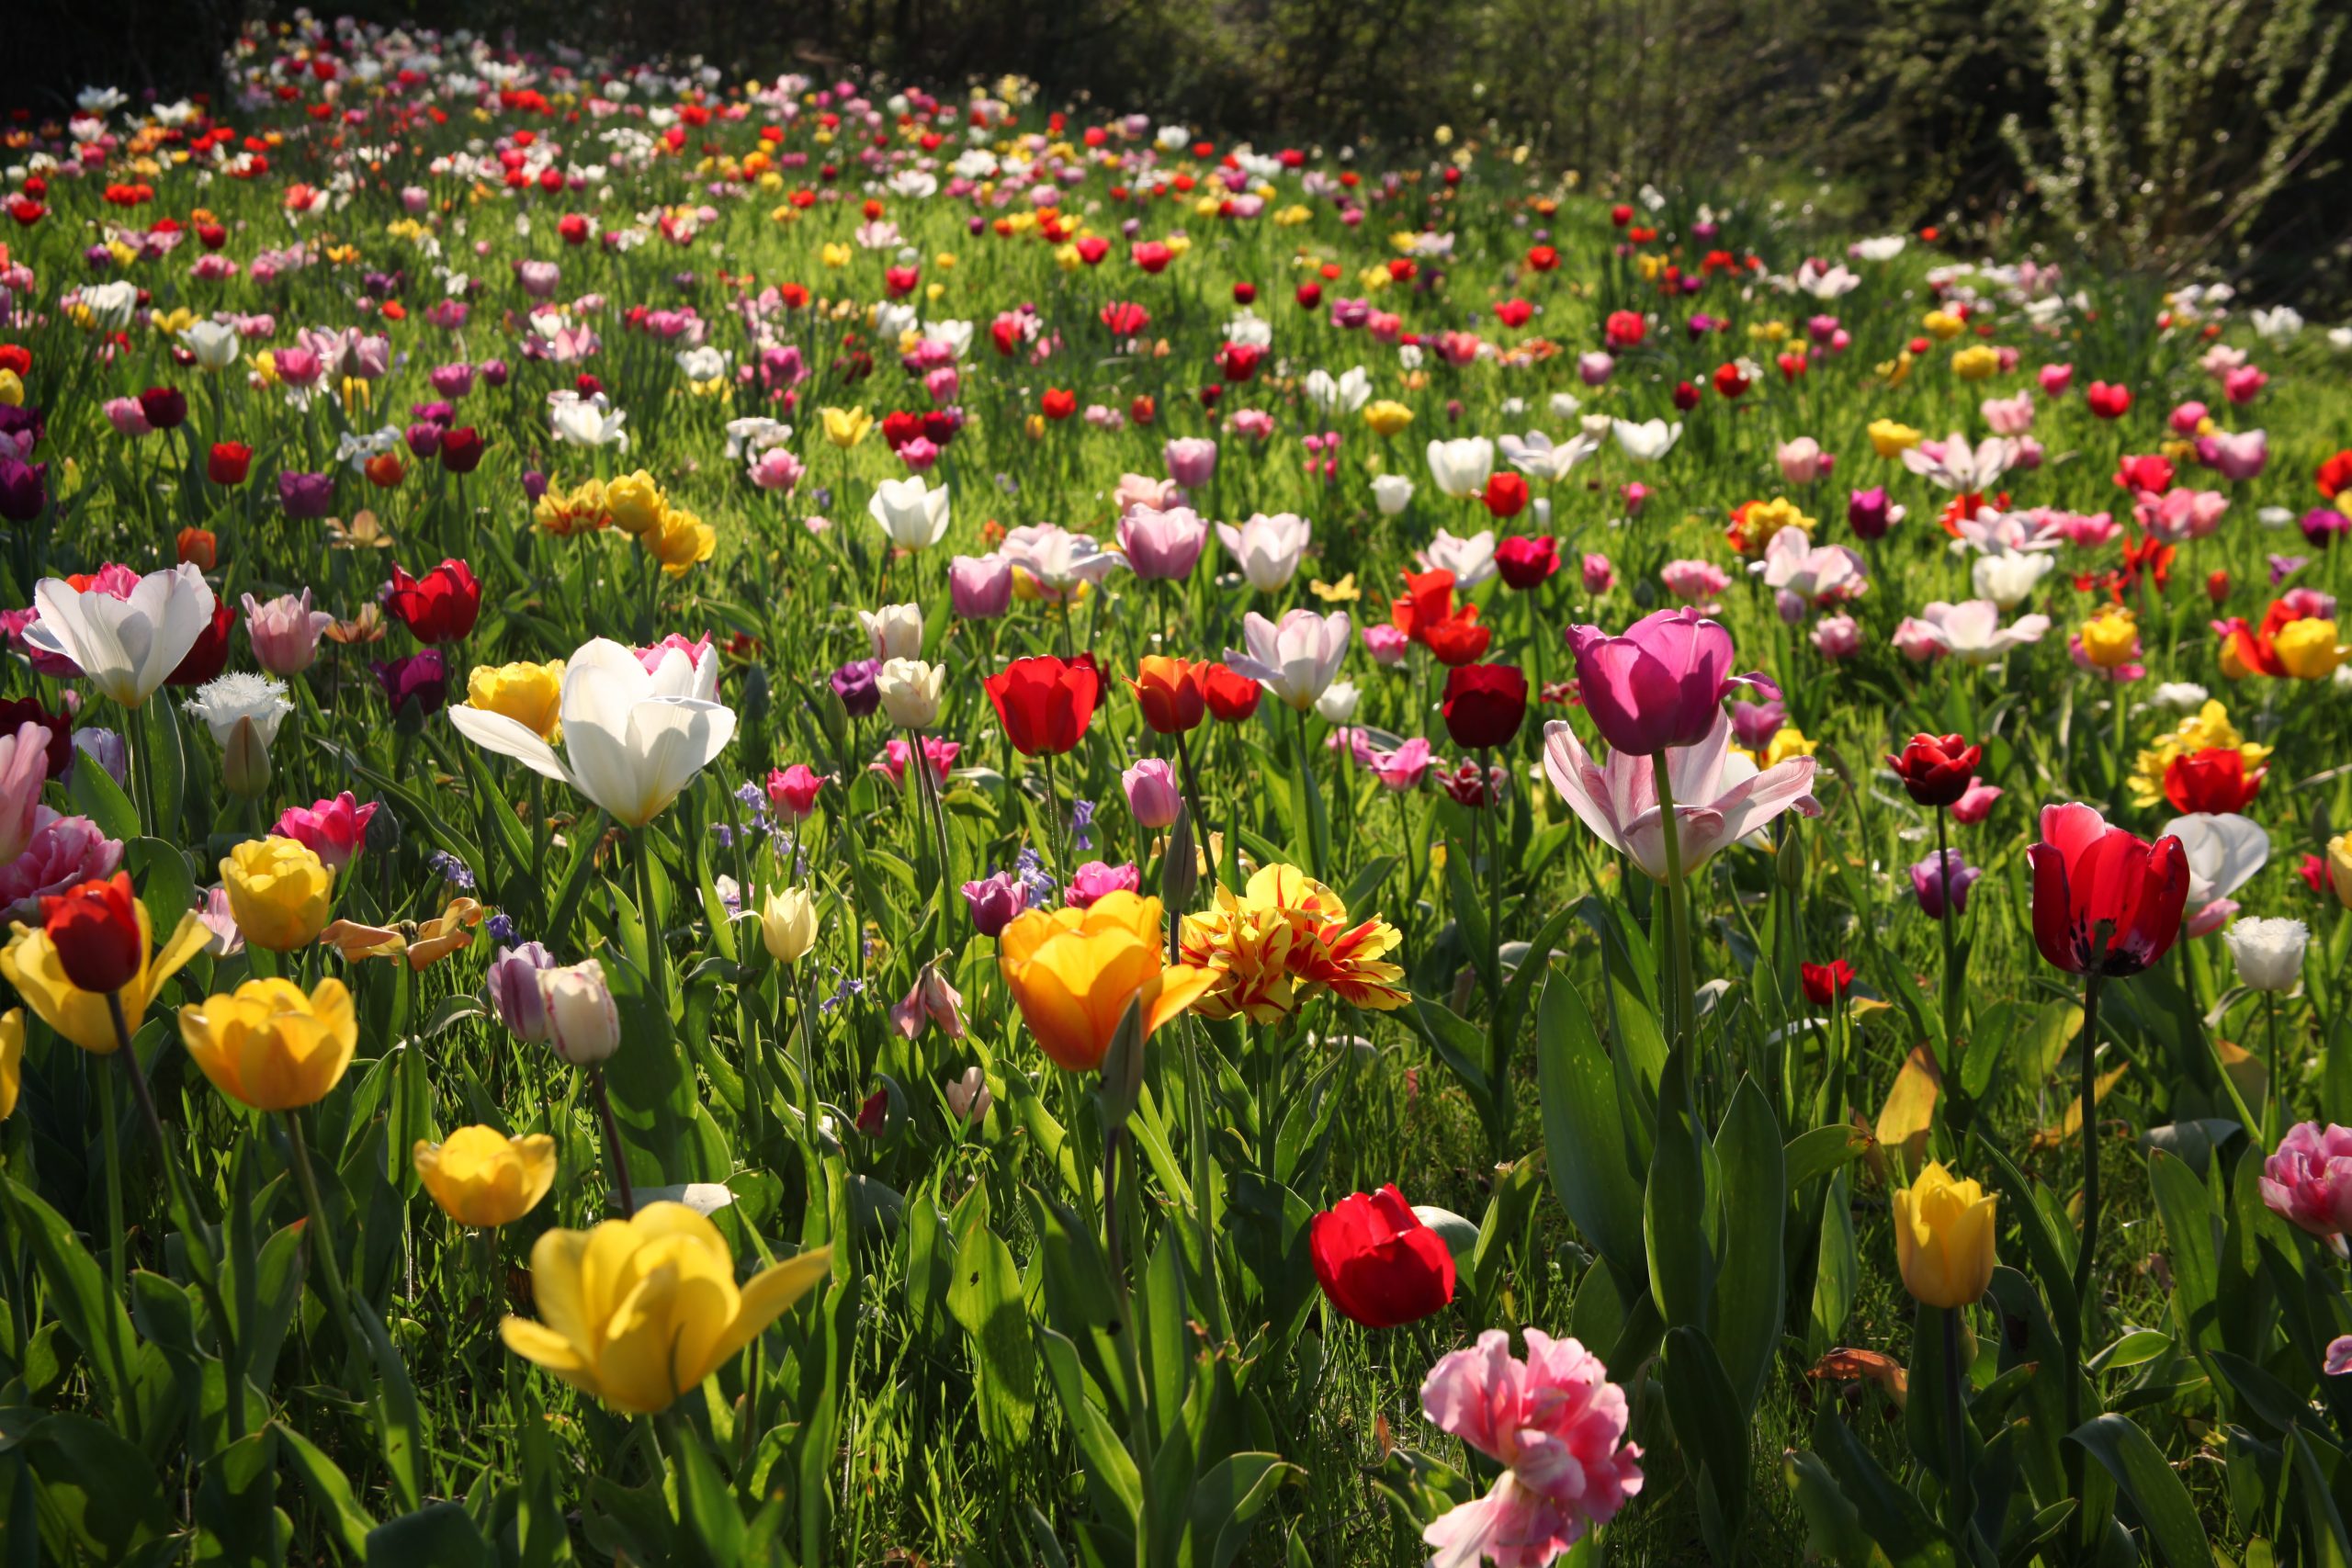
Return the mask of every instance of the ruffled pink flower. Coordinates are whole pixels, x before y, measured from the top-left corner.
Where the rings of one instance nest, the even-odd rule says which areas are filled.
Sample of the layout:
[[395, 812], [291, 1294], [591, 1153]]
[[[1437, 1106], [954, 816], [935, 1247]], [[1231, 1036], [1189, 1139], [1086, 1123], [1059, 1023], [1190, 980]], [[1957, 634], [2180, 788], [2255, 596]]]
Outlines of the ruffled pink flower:
[[1532, 1327], [1522, 1331], [1528, 1356], [1523, 1362], [1511, 1355], [1507, 1333], [1487, 1329], [1475, 1348], [1452, 1352], [1434, 1366], [1420, 1391], [1424, 1415], [1435, 1425], [1509, 1468], [1483, 1498], [1451, 1510], [1425, 1529], [1422, 1541], [1435, 1550], [1430, 1568], [1472, 1568], [1488, 1559], [1503, 1568], [1544, 1568], [1593, 1528], [1607, 1524], [1643, 1486], [1639, 1447], [1624, 1440], [1630, 1413], [1623, 1391], [1609, 1381], [1604, 1364], [1574, 1338], [1557, 1340]]
[[1404, 741], [1393, 750], [1374, 750], [1367, 742], [1359, 751], [1357, 760], [1388, 789], [1401, 793], [1418, 788], [1434, 761], [1432, 750], [1427, 739], [1414, 738]]
[[87, 818], [62, 815], [44, 806], [36, 809], [32, 830], [21, 853], [0, 869], [0, 920], [38, 921], [43, 896], [56, 896], [84, 881], [110, 877], [119, 866], [124, 845], [108, 838]]
[[[902, 790], [907, 783], [907, 768], [913, 753], [904, 739], [893, 738], [886, 743], [884, 757], [869, 765], [869, 770], [883, 774]], [[944, 784], [961, 750], [960, 743], [926, 735], [923, 739], [924, 753], [932, 767], [934, 782]]]
[[295, 840], [311, 849], [330, 870], [340, 871], [356, 854], [363, 843], [368, 825], [379, 807], [377, 803], [358, 804], [353, 793], [346, 790], [332, 799], [320, 799], [309, 807], [292, 807], [284, 811], [271, 829], [273, 835]]
[[2305, 1122], [2291, 1128], [2266, 1161], [2259, 1187], [2264, 1202], [2273, 1213], [2308, 1233], [2329, 1242], [2340, 1254], [2346, 1251], [2344, 1234], [2352, 1227], [2352, 1129], [2331, 1123], [2323, 1131], [2316, 1123]]

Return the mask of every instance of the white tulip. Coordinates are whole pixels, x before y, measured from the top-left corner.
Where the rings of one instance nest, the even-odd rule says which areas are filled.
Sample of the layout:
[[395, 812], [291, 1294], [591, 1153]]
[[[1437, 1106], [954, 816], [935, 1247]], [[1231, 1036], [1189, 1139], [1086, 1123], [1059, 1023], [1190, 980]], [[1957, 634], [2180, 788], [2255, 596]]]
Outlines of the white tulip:
[[1630, 457], [1642, 462], [1657, 461], [1669, 452], [1679, 440], [1682, 428], [1679, 421], [1669, 425], [1665, 420], [1654, 418], [1638, 423], [1620, 419], [1611, 421], [1611, 430], [1622, 450]]
[[215, 321], [200, 320], [177, 333], [179, 342], [193, 355], [198, 368], [209, 371], [222, 370], [234, 364], [241, 355], [241, 344], [236, 329]]
[[1295, 574], [1313, 532], [1311, 523], [1289, 513], [1271, 514], [1257, 513], [1239, 527], [1221, 523], [1216, 525], [1220, 541], [1254, 589], [1270, 592], [1285, 585]]
[[1431, 439], [1427, 449], [1428, 463], [1436, 487], [1447, 496], [1457, 499], [1475, 497], [1483, 491], [1492, 472], [1495, 452], [1494, 443], [1482, 436], [1446, 440]]
[[868, 513], [897, 547], [918, 551], [938, 545], [948, 530], [951, 519], [950, 491], [944, 484], [933, 491], [920, 475], [899, 479], [880, 481], [869, 501]]
[[1325, 690], [1315, 705], [1317, 714], [1327, 722], [1336, 726], [1347, 724], [1352, 717], [1359, 705], [1360, 692], [1353, 682], [1341, 681], [1336, 682]]
[[1972, 584], [1978, 597], [1990, 600], [2004, 612], [2013, 610], [2027, 598], [2043, 577], [2054, 569], [2055, 561], [2050, 554], [2007, 551], [1977, 557], [1972, 567]]
[[858, 617], [866, 634], [873, 657], [878, 660], [921, 658], [924, 631], [922, 605], [915, 603], [885, 605], [879, 611], [857, 611]]
[[1331, 684], [1349, 647], [1351, 618], [1343, 611], [1319, 616], [1313, 611], [1299, 608], [1286, 612], [1278, 625], [1253, 610], [1245, 616], [1244, 628], [1248, 652], [1227, 649], [1224, 662], [1237, 672], [1259, 682], [1268, 692], [1301, 714], [1315, 705]]
[[1344, 418], [1357, 412], [1369, 400], [1372, 389], [1368, 372], [1359, 365], [1336, 378], [1319, 368], [1310, 372], [1305, 379], [1304, 392], [1308, 403], [1328, 418]]
[[876, 677], [883, 709], [893, 723], [906, 729], [927, 729], [937, 721], [945, 671], [942, 668], [918, 660], [899, 659], [888, 660]]
[[1442, 528], [1428, 547], [1419, 553], [1426, 569], [1452, 571], [1457, 588], [1466, 592], [1482, 584], [1496, 575], [1496, 536], [1490, 528], [1464, 538], [1457, 537]]
[[1374, 502], [1380, 513], [1385, 516], [1399, 515], [1410, 502], [1416, 488], [1410, 479], [1398, 475], [1382, 474], [1373, 479], [1372, 487]]
[[1555, 446], [1545, 433], [1532, 430], [1524, 439], [1506, 434], [1498, 442], [1504, 458], [1523, 474], [1555, 482], [1566, 479], [1571, 471], [1599, 450], [1599, 439], [1581, 432], [1568, 442]]
[[560, 704], [565, 756], [524, 725], [501, 714], [461, 705], [447, 710], [458, 732], [490, 751], [514, 759], [544, 776], [569, 784], [628, 829], [640, 829], [667, 807], [731, 740], [737, 721], [733, 710], [698, 693], [714, 691], [718, 654], [708, 647], [696, 658], [671, 649], [650, 673], [636, 651], [602, 637], [582, 647], [566, 661]]
[[2309, 928], [2298, 919], [2247, 918], [2235, 920], [2224, 934], [2242, 983], [2257, 991], [2282, 994], [2293, 990], [2299, 981], [2309, 938]]
[[42, 579], [33, 594], [39, 618], [23, 633], [26, 642], [41, 651], [72, 660], [100, 693], [130, 708], [141, 705], [159, 688], [211, 625], [216, 597], [197, 565], [186, 563], [141, 577], [126, 599], [95, 589], [77, 591], [63, 579]]
[[285, 682], [254, 674], [232, 671], [200, 686], [195, 698], [184, 705], [187, 712], [205, 725], [217, 743], [226, 749], [239, 723], [250, 719], [264, 749], [272, 744], [285, 717], [295, 710], [288, 696]]

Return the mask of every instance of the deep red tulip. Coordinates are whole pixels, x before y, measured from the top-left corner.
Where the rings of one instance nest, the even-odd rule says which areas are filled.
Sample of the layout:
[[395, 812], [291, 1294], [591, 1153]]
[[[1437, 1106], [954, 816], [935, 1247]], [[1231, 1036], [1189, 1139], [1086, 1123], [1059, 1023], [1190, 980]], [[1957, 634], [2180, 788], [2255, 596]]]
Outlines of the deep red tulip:
[[2041, 840], [2028, 851], [2032, 877], [2031, 903], [2036, 943], [2044, 959], [2065, 972], [2120, 977], [2137, 974], [2157, 962], [2178, 937], [2190, 877], [2187, 854], [2179, 840], [2169, 835], [2151, 844], [2126, 830], [2109, 827], [2097, 810], [2084, 804], [2045, 807], [2041, 824]]
[[17, 697], [0, 701], [0, 736], [14, 736], [25, 723], [37, 723], [48, 731], [46, 749], [46, 776], [52, 780], [62, 777], [74, 761], [74, 749], [71, 740], [72, 722], [70, 716], [49, 713], [36, 697]]
[[2181, 813], [2239, 814], [2257, 796], [2267, 770], [2247, 770], [2243, 753], [2235, 748], [2211, 748], [2176, 755], [2167, 765], [2163, 781], [2164, 796]]
[[1458, 747], [1477, 749], [1505, 745], [1516, 736], [1523, 721], [1528, 701], [1528, 683], [1523, 671], [1511, 664], [1464, 664], [1450, 670], [1443, 694], [1442, 712], [1448, 733]]
[[253, 449], [245, 444], [230, 442], [213, 444], [208, 460], [208, 477], [216, 484], [231, 488], [243, 484], [248, 476]]
[[175, 430], [187, 422], [187, 408], [186, 394], [177, 389], [164, 387], [153, 387], [141, 392], [137, 400], [147, 423], [155, 430], [164, 431]]
[[2128, 412], [2132, 403], [2132, 393], [2126, 385], [2094, 381], [2086, 390], [2086, 401], [2091, 412], [2097, 417], [2106, 420], [2119, 419]]
[[1442, 1237], [1421, 1221], [1393, 1184], [1374, 1193], [1351, 1195], [1311, 1221], [1309, 1241], [1313, 1270], [1328, 1299], [1341, 1314], [1366, 1327], [1388, 1328], [1416, 1322], [1441, 1310], [1452, 1301], [1457, 1277], [1453, 1258]]
[[1982, 747], [1967, 744], [1960, 735], [1935, 736], [1917, 733], [1899, 756], [1889, 756], [1888, 762], [1916, 803], [1933, 807], [1948, 807], [1959, 800], [1966, 792], [1982, 757]]
[[394, 566], [392, 587], [383, 602], [387, 612], [406, 626], [419, 641], [433, 644], [453, 641], [469, 636], [477, 622], [481, 588], [464, 560], [446, 559], [422, 578], [412, 578], [403, 569]]
[[1525, 592], [1540, 586], [1558, 570], [1560, 563], [1555, 536], [1549, 535], [1530, 536], [1515, 536], [1505, 539], [1497, 547], [1496, 558], [1498, 574], [1506, 585], [1515, 591]]
[[1438, 661], [1453, 669], [1469, 665], [1482, 658], [1491, 645], [1493, 631], [1476, 618], [1476, 605], [1465, 605], [1462, 614], [1433, 623], [1416, 633]]
[[139, 922], [139, 908], [128, 875], [119, 873], [110, 879], [84, 882], [61, 896], [44, 897], [41, 901], [42, 928], [57, 951], [66, 979], [80, 990], [99, 995], [118, 991], [141, 972], [144, 944]]
[[1530, 498], [1529, 487], [1524, 478], [1514, 472], [1504, 471], [1492, 474], [1481, 499], [1490, 513], [1500, 520], [1514, 517], [1526, 508]]
[[473, 472], [481, 461], [486, 449], [486, 441], [475, 426], [460, 426], [442, 432], [438, 453], [442, 467], [448, 472], [462, 475]]
[[220, 676], [227, 665], [232, 634], [236, 623], [236, 610], [225, 602], [217, 604], [209, 623], [166, 680], [167, 686], [191, 687], [204, 684]]
[[1817, 1007], [1830, 1007], [1838, 998], [1850, 992], [1855, 975], [1850, 964], [1841, 958], [1826, 964], [1804, 963], [1800, 966], [1800, 977], [1804, 992], [1809, 1002]]
[[1075, 662], [1050, 656], [1018, 659], [1004, 671], [983, 681], [985, 688], [1014, 748], [1025, 756], [1057, 755], [1076, 748], [1087, 729], [1100, 694], [1101, 679], [1090, 655], [1081, 655]]

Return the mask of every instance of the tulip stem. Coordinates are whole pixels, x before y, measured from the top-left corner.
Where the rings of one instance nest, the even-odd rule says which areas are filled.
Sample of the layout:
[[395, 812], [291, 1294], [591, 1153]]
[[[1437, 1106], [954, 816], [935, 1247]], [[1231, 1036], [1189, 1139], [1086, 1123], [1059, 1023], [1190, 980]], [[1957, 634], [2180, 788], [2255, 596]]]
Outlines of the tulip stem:
[[[2082, 1224], [2073, 1280], [2076, 1308], [2070, 1321], [2062, 1326], [2062, 1338], [2071, 1364], [2080, 1369], [2086, 1325], [2095, 1321], [2093, 1280], [2100, 1222], [2100, 1179], [2096, 1111], [2097, 1066], [2096, 1055], [2100, 993], [2104, 976], [2093, 970], [2086, 977], [2079, 1052], [2080, 1132], [2083, 1141]], [[2078, 1369], [2067, 1380], [2069, 1431], [2081, 1426], [2081, 1373]], [[2103, 921], [2098, 937], [2102, 949], [2109, 935]]]
[[1960, 977], [1957, 958], [1955, 924], [1959, 912], [1956, 907], [1948, 843], [1947, 807], [1935, 808], [1938, 853], [1938, 875], [1940, 891], [1939, 924], [1943, 956], [1942, 1010], [1946, 1047], [1950, 1058], [1942, 1065], [1948, 1076], [1958, 1066], [1956, 1035]]
[[2262, 1115], [2263, 1142], [2266, 1148], [2275, 1148], [2278, 1141], [2278, 1129], [2282, 1118], [2285, 1084], [2281, 1072], [2277, 1021], [2277, 993], [2266, 989], [2264, 996], [2266, 1050], [2267, 1061], [2267, 1091]]
[[639, 828], [633, 836], [632, 844], [640, 908], [639, 911], [646, 943], [648, 976], [650, 993], [666, 1030], [669, 1021], [668, 958], [666, 944], [655, 900], [654, 859], [650, 829]]
[[1689, 955], [1683, 865], [1667, 750], [1663, 748], [1651, 756], [1666, 863], [1667, 929], [1667, 950], [1660, 965], [1669, 1046], [1683, 1044], [1690, 1033], [1692, 990]]
[[591, 1066], [588, 1070], [591, 1091], [596, 1106], [623, 1219], [633, 1218], [634, 1200], [616, 1120], [611, 1109], [600, 1066]]
[[1961, 1307], [1937, 1309], [1941, 1319], [1949, 1472], [1945, 1479], [1946, 1524], [1963, 1562], [1973, 1555], [1967, 1551], [1972, 1496], [1965, 1440], [1965, 1414], [1962, 1400], [1966, 1382], [1961, 1361]]
[[352, 1353], [359, 1348], [340, 1264], [311, 1159], [299, 1110], [289, 1109], [282, 1112], [293, 1156], [292, 1165], [309, 1215], [313, 1254], [318, 1262], [329, 1303], [339, 1334]]

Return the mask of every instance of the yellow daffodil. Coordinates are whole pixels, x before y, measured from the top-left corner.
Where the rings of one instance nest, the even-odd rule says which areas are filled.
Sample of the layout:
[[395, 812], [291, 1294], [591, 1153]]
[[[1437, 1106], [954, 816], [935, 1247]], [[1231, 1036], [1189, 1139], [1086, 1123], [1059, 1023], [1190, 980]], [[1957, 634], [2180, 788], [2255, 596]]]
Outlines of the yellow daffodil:
[[659, 1414], [729, 1360], [825, 1278], [831, 1268], [831, 1248], [815, 1249], [763, 1270], [739, 1287], [729, 1246], [712, 1222], [681, 1203], [655, 1201], [625, 1221], [607, 1222], [587, 1231], [549, 1229], [532, 1248], [532, 1280], [541, 1319], [504, 1318], [501, 1335], [509, 1349], [593, 1396], [633, 1414]]
[[326, 978], [308, 997], [292, 981], [275, 977], [245, 981], [233, 994], [217, 995], [179, 1010], [181, 1041], [204, 1074], [222, 1093], [254, 1109], [268, 1111], [295, 1110], [316, 1103], [334, 1089], [348, 1068], [356, 1050], [357, 1026], [352, 998], [340, 980]]
[[1909, 1187], [1895, 1192], [1893, 1202], [1900, 1270], [1906, 1289], [1921, 1303], [1952, 1310], [1976, 1303], [1988, 1288], [1995, 1259], [1996, 1196], [1985, 1194], [1977, 1180], [1955, 1181], [1941, 1164], [1930, 1162]]
[[486, 1125], [460, 1127], [440, 1145], [419, 1139], [413, 1147], [413, 1163], [423, 1184], [444, 1212], [459, 1224], [478, 1228], [495, 1228], [520, 1219], [537, 1206], [550, 1190], [558, 1168], [553, 1138], [544, 1134], [511, 1138]]

